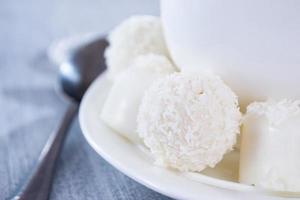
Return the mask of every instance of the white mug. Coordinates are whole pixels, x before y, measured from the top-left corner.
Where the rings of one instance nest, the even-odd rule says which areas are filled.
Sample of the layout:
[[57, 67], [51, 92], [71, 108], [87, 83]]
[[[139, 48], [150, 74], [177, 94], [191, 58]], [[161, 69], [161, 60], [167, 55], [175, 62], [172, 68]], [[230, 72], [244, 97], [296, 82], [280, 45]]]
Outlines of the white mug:
[[180, 69], [190, 71], [212, 71], [219, 75], [237, 94], [243, 107], [252, 101], [264, 100], [268, 98], [300, 98], [300, 0], [197, 0], [161, 0], [161, 14], [166, 41], [172, 57], [174, 61]]

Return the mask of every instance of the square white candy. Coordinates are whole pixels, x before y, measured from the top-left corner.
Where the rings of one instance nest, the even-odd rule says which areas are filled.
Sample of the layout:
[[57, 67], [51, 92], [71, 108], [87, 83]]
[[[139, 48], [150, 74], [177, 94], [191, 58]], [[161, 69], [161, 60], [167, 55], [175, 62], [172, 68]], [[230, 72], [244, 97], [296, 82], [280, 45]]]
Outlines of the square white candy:
[[258, 102], [253, 103], [248, 106], [246, 115], [244, 119], [242, 134], [240, 163], [240, 182], [257, 186], [266, 189], [278, 191], [285, 191], [300, 192], [300, 106], [300, 101], [283, 100], [279, 102], [271, 101], [256, 103]]

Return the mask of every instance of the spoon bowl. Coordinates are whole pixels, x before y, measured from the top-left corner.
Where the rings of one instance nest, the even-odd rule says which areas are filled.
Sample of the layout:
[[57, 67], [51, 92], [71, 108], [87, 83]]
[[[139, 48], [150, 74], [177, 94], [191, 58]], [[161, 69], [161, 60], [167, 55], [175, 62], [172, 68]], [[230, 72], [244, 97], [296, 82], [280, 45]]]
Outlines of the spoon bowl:
[[65, 94], [70, 98], [76, 101], [76, 102], [80, 102], [85, 92], [94, 79], [106, 69], [105, 59], [103, 58], [104, 50], [108, 45], [108, 42], [102, 38], [98, 39], [85, 45], [81, 46], [74, 50], [66, 61], [61, 64], [60, 71], [60, 75], [59, 77], [60, 81], [60, 85], [63, 92]]

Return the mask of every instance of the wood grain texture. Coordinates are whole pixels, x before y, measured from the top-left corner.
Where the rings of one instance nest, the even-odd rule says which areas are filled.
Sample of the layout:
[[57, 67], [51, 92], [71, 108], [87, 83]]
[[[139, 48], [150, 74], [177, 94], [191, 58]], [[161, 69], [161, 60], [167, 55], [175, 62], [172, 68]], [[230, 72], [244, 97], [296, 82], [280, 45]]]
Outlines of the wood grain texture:
[[[121, 1], [93, 0], [89, 1], [79, 0], [55, 0], [51, 1], [41, 0], [29, 0], [25, 1], [13, 0], [2, 0], [0, 4], [0, 130], [0, 200], [10, 198], [32, 168], [48, 136], [58, 123], [65, 109], [65, 103], [56, 93], [54, 89], [57, 76], [57, 68], [48, 61], [46, 54], [47, 48], [53, 40], [77, 34], [95, 31], [105, 33], [127, 16], [134, 14], [158, 14], [158, 0], [153, 1], [145, 0], [127, 0]], [[140, 185], [115, 169], [95, 153], [83, 138], [77, 120], [76, 120], [68, 137], [59, 161], [52, 190], [51, 199], [57, 200], [106, 199], [167, 199], [167, 198]]]

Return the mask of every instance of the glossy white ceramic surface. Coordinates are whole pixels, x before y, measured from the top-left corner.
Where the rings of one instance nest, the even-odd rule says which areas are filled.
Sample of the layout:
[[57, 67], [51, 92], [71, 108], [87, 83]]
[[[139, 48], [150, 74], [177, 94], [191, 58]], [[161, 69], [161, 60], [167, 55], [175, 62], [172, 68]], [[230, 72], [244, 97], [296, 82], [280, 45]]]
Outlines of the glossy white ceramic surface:
[[263, 100], [267, 98], [300, 98], [300, 0], [228, 0], [224, 1], [214, 0], [161, 0], [161, 13], [166, 40], [173, 59], [181, 70], [206, 71], [212, 71], [220, 75], [234, 90], [238, 94], [243, 106], [254, 100]]

